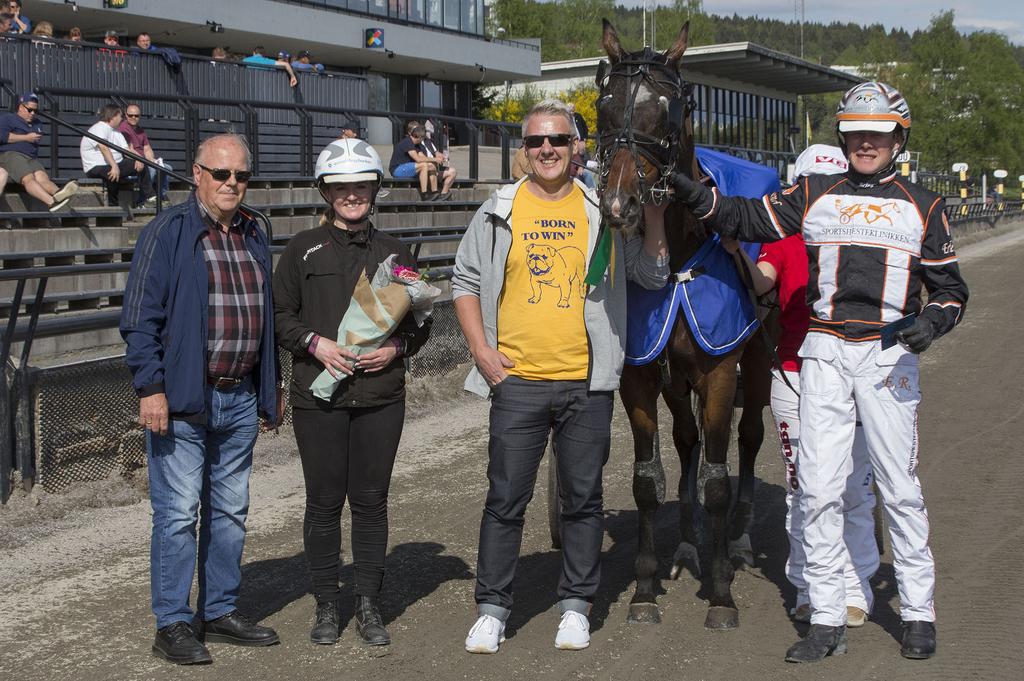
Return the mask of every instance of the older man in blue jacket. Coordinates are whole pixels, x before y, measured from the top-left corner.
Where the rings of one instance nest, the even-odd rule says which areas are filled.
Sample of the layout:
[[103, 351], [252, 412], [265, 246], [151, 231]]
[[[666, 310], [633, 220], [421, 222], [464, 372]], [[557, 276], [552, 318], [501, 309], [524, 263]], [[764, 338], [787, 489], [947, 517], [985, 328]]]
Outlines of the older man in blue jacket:
[[[250, 155], [243, 139], [234, 135], [218, 135], [203, 142], [196, 152], [193, 173], [198, 188], [187, 202], [159, 214], [140, 234], [128, 279], [120, 328], [127, 345], [126, 357], [140, 401], [139, 422], [146, 430], [153, 527], [151, 549], [151, 592], [157, 630], [152, 652], [176, 664], [210, 663], [212, 658], [201, 640], [261, 647], [279, 642], [276, 632], [248, 620], [235, 609], [241, 577], [240, 567], [248, 505], [248, 483], [260, 415], [272, 424], [280, 420], [283, 404], [278, 386], [280, 371], [275, 348], [271, 292], [271, 262], [267, 236], [241, 207], [250, 175]], [[195, 614], [188, 604], [198, 549], [198, 591]]]

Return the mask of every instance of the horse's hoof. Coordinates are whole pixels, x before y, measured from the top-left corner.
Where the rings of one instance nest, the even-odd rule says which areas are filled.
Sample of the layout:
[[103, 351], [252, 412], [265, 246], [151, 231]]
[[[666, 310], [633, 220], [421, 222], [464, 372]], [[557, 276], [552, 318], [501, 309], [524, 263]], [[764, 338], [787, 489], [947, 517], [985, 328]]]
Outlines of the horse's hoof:
[[735, 608], [720, 606], [710, 606], [705, 622], [705, 629], [722, 630], [734, 629], [739, 626], [739, 611]]
[[670, 579], [677, 580], [684, 569], [688, 570], [696, 580], [701, 579], [701, 572], [699, 551], [694, 545], [687, 542], [681, 542], [676, 549], [673, 559], [673, 565], [670, 571]]
[[730, 541], [728, 547], [729, 555], [734, 565], [738, 569], [742, 569], [745, 567], [755, 567], [755, 561], [750, 539], [749, 534], [744, 533], [738, 540]]
[[660, 624], [661, 621], [659, 608], [656, 603], [632, 603], [629, 607], [627, 622], [631, 623], [650, 624]]

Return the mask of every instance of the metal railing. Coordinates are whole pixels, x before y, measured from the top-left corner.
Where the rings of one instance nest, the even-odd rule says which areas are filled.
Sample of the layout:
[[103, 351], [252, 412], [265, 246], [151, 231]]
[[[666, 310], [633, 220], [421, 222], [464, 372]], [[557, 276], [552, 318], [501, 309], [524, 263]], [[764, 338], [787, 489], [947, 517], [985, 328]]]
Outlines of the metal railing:
[[[358, 107], [337, 108], [317, 105], [238, 99], [226, 100], [214, 97], [183, 95], [170, 95], [125, 91], [108, 94], [68, 87], [41, 87], [36, 91], [55, 115], [61, 114], [61, 98], [112, 98], [123, 105], [129, 101], [162, 102], [177, 109], [182, 125], [182, 140], [187, 164], [191, 165], [191, 154], [200, 141], [201, 129], [214, 108], [226, 117], [228, 126], [233, 122], [240, 123], [237, 132], [245, 135], [250, 142], [253, 154], [253, 170], [260, 176], [262, 131], [271, 124], [264, 122], [265, 112], [289, 112], [293, 117], [291, 122], [295, 129], [296, 154], [290, 155], [298, 161], [293, 173], [311, 177], [320, 146], [317, 139], [325, 144], [336, 136], [337, 121], [353, 118], [384, 118], [391, 122], [393, 141], [397, 143], [404, 135], [404, 126], [407, 121], [422, 118], [421, 114], [409, 112], [384, 112]], [[522, 133], [519, 124], [442, 115], [431, 116], [454, 132], [465, 131], [469, 149], [468, 179], [479, 179], [481, 136], [487, 131], [498, 136], [502, 160], [502, 178], [510, 177], [512, 141]], [[50, 142], [50, 168], [52, 174], [59, 176], [61, 144]], [[318, 117], [329, 116], [329, 121], [317, 122]]]
[[242, 63], [216, 60], [202, 55], [178, 54], [179, 64], [169, 63], [161, 50], [145, 51], [134, 48], [112, 48], [101, 44], [8, 34], [0, 44], [0, 70], [18, 91], [23, 92], [42, 87], [73, 86], [80, 89], [108, 93], [144, 91], [156, 95], [186, 95], [199, 92], [229, 100], [269, 100], [288, 103], [305, 103], [332, 107], [367, 106], [369, 89], [365, 76], [332, 71], [321, 73], [297, 71], [298, 86], [290, 88], [286, 74], [279, 69], [251, 68]]

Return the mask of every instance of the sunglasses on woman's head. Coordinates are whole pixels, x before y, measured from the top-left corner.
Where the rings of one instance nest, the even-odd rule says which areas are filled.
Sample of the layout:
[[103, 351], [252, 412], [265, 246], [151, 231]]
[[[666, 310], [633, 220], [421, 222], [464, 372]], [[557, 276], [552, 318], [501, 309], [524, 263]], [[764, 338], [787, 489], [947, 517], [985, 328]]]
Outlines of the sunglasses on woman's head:
[[237, 182], [241, 183], [245, 183], [249, 181], [253, 175], [252, 171], [234, 171], [227, 169], [213, 169], [200, 164], [196, 164], [203, 170], [209, 172], [213, 179], [219, 182], [226, 182], [233, 174]]
[[523, 138], [523, 145], [529, 149], [534, 149], [542, 147], [546, 139], [552, 147], [567, 147], [572, 138], [571, 134], [554, 134], [552, 135], [528, 135]]

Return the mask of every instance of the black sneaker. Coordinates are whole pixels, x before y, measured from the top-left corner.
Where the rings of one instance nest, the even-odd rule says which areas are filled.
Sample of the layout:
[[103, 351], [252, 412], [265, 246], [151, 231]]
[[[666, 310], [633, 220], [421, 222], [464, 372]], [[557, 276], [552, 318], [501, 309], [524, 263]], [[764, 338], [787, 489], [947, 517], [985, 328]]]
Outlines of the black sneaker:
[[790, 647], [786, 654], [785, 661], [794, 663], [817, 662], [830, 655], [838, 655], [847, 652], [846, 626], [834, 627], [816, 624], [812, 624], [806, 637]]
[[203, 623], [203, 637], [206, 642], [219, 642], [242, 646], [267, 646], [279, 643], [279, 636], [273, 629], [256, 624], [244, 617], [237, 610], [214, 620]]
[[157, 631], [152, 647], [153, 654], [175, 664], [185, 665], [198, 664], [208, 664], [212, 662], [212, 658], [206, 647], [198, 641], [192, 628], [187, 622], [179, 621]]
[[315, 619], [314, 625], [310, 633], [311, 642], [320, 645], [332, 645], [336, 643], [339, 637], [340, 615], [337, 601], [316, 604]]
[[431, 202], [436, 200], [437, 193], [429, 191], [427, 192], [420, 192], [420, 202]]
[[901, 650], [901, 656], [910, 659], [928, 659], [936, 653], [936, 630], [934, 622], [920, 621], [903, 622], [903, 630]]

